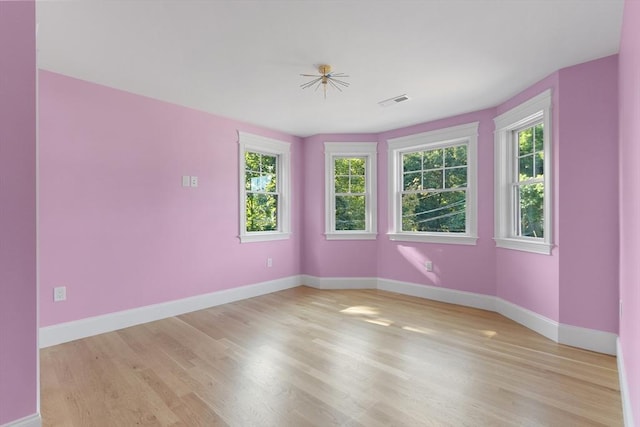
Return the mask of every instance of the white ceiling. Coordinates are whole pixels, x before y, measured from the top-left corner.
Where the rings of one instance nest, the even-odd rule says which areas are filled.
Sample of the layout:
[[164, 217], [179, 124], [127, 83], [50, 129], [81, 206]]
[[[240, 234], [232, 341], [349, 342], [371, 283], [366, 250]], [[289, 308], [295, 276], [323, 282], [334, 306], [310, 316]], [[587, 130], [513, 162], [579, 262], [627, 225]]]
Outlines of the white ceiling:
[[[82, 1], [37, 1], [39, 64], [40, 68], [305, 137], [320, 133], [365, 133], [382, 131], [494, 106], [560, 68], [616, 53], [619, 45], [623, 0], [325, 0], [105, 1], [88, 0]], [[318, 64], [330, 63], [335, 71], [348, 73], [351, 86], [342, 92], [329, 91], [325, 100], [320, 91], [299, 88], [306, 80], [299, 73], [315, 73]], [[406, 92], [412, 100], [386, 108], [379, 107], [378, 102]]]

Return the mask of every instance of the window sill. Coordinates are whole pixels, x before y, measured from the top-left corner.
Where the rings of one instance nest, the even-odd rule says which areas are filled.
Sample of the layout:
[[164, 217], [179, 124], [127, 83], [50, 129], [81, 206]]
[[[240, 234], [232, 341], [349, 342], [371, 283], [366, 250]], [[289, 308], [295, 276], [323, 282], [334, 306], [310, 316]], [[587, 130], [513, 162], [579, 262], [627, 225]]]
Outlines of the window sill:
[[547, 255], [551, 255], [553, 245], [545, 242], [511, 238], [494, 238], [497, 247], [506, 249], [517, 250], [527, 252]]
[[389, 240], [396, 241], [421, 242], [426, 243], [452, 244], [467, 245], [476, 245], [478, 237], [466, 235], [437, 235], [429, 234], [407, 233], [388, 233]]
[[330, 233], [325, 233], [326, 240], [377, 240], [377, 233], [363, 232], [332, 232]]
[[290, 238], [291, 233], [287, 232], [254, 232], [256, 233], [247, 234], [239, 236], [241, 244], [242, 243], [257, 242], [266, 241], [285, 240]]

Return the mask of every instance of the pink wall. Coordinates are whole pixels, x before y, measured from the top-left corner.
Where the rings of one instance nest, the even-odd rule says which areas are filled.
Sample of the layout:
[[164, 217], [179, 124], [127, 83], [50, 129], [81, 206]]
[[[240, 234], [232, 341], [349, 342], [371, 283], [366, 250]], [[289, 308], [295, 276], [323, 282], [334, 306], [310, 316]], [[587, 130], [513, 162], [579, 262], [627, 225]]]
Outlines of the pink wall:
[[551, 256], [497, 248], [496, 253], [496, 295], [501, 298], [554, 320], [559, 321], [559, 234], [558, 230], [559, 206], [558, 199], [559, 145], [554, 141], [558, 141], [559, 129], [557, 125], [560, 108], [560, 93], [558, 71], [525, 90], [497, 107], [496, 114], [500, 115], [548, 89], [552, 89], [552, 133], [554, 164], [554, 177], [553, 220], [555, 224], [553, 241], [556, 246]]
[[[302, 152], [299, 138], [41, 70], [40, 75], [40, 301], [42, 326], [148, 305], [299, 274], [301, 246], [301, 202], [298, 198], [302, 183]], [[293, 188], [292, 238], [288, 240], [240, 244], [238, 237], [238, 129], [292, 143]], [[53, 286], [67, 286], [67, 301], [54, 303], [52, 299]], [[198, 175], [199, 188], [181, 188], [181, 175]], [[266, 268], [267, 257], [273, 258], [273, 268]]]
[[[377, 273], [376, 258], [377, 242], [370, 240], [347, 241], [341, 240], [326, 240], [324, 235], [325, 231], [325, 173], [324, 142], [377, 142], [377, 135], [364, 135], [318, 135], [304, 139], [304, 167], [305, 175], [304, 198], [304, 237], [302, 270], [304, 274], [322, 277], [376, 277]], [[378, 147], [378, 157], [380, 152], [380, 147]]]
[[562, 240], [560, 258], [560, 323], [617, 333], [618, 329], [618, 110], [618, 55], [601, 59], [563, 69], [559, 73], [560, 83], [559, 152], [559, 219], [558, 230]]
[[497, 296], [564, 324], [617, 333], [617, 259], [618, 255], [617, 164], [617, 55], [559, 70], [496, 108], [499, 115], [549, 88], [553, 91], [552, 122], [554, 165], [553, 189], [554, 248], [551, 256], [497, 249]]
[[[564, 324], [617, 333], [617, 261], [618, 231], [617, 216], [617, 55], [557, 71], [493, 109], [463, 115], [378, 134], [378, 238], [376, 242], [326, 241], [322, 235], [324, 228], [324, 175], [322, 141], [367, 141], [376, 137], [371, 135], [321, 135], [305, 139], [305, 223], [303, 273], [322, 277], [372, 276], [496, 296]], [[390, 241], [385, 234], [388, 230], [387, 139], [458, 125], [475, 121], [480, 121], [478, 145], [478, 245], [471, 246], [426, 244]], [[552, 129], [554, 164], [554, 189], [553, 212], [555, 248], [550, 256], [495, 248], [493, 240], [493, 161], [493, 118], [548, 89], [552, 89]], [[423, 267], [425, 259], [433, 262], [434, 272], [426, 272]], [[371, 262], [375, 253], [376, 265]]]
[[[490, 295], [495, 295], [495, 252], [493, 239], [493, 125], [494, 109], [481, 111], [386, 132], [379, 135], [378, 204], [379, 225], [380, 235], [378, 241], [378, 277]], [[480, 121], [478, 143], [478, 241], [476, 246], [471, 246], [444, 244], [432, 244], [392, 241], [384, 234], [390, 230], [388, 211], [388, 169], [387, 140], [394, 138], [468, 123]], [[423, 266], [426, 260], [433, 261], [433, 272], [427, 272]]]
[[0, 425], [37, 413], [37, 334], [36, 259], [36, 118], [35, 1], [13, 2], [0, 2], [0, 289], [2, 293], [0, 300]]
[[622, 348], [634, 419], [640, 423], [640, 168], [637, 163], [640, 158], [640, 1], [627, 0], [625, 4], [619, 60], [619, 117], [620, 181], [620, 298], [623, 304], [619, 335]]

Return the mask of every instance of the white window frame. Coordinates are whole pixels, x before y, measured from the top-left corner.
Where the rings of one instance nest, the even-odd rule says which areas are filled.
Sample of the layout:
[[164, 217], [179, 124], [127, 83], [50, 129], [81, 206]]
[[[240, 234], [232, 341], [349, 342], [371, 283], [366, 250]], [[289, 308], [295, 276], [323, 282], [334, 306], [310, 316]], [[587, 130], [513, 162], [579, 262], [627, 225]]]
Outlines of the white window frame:
[[[553, 215], [552, 204], [553, 198], [552, 175], [553, 171], [551, 117], [552, 93], [549, 89], [495, 118], [495, 193], [494, 238], [497, 247], [535, 253], [550, 255], [553, 247]], [[525, 127], [539, 122], [543, 122], [544, 182], [544, 238], [539, 238], [519, 236], [516, 230], [516, 199], [512, 184], [517, 178], [517, 151], [515, 145], [514, 132]]]
[[[340, 142], [325, 142], [325, 235], [327, 240], [375, 240], [377, 236], [377, 142], [344, 143]], [[366, 207], [365, 230], [335, 230], [335, 187], [334, 183], [335, 163], [336, 158], [365, 158], [365, 203]]]
[[[401, 241], [472, 245], [477, 244], [477, 139], [479, 121], [461, 125], [388, 140], [389, 184], [389, 229], [388, 236], [390, 240]], [[404, 153], [422, 150], [429, 150], [467, 143], [467, 178], [466, 203], [466, 233], [426, 232], [412, 232], [402, 231], [402, 205], [401, 192], [402, 180], [400, 176], [403, 170], [402, 158]]]
[[[240, 226], [239, 238], [242, 243], [263, 241], [282, 240], [290, 238], [290, 214], [291, 210], [290, 193], [290, 178], [291, 174], [290, 155], [290, 144], [269, 138], [239, 131], [239, 164]], [[278, 230], [268, 231], [250, 232], [246, 230], [246, 200], [245, 177], [245, 152], [253, 152], [270, 155], [277, 157], [278, 209]]]

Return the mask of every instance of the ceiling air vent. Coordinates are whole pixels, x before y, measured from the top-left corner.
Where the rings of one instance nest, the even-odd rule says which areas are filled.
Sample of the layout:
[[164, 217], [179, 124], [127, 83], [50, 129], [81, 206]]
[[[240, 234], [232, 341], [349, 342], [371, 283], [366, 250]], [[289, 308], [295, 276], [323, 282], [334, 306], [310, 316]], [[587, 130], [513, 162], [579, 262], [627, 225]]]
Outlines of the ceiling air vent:
[[402, 102], [407, 101], [410, 99], [406, 94], [403, 94], [389, 99], [378, 102], [379, 106], [386, 107], [390, 106], [395, 105]]

